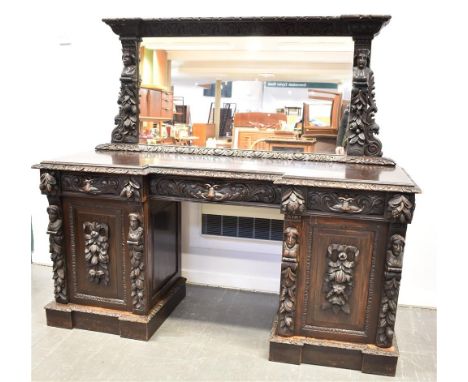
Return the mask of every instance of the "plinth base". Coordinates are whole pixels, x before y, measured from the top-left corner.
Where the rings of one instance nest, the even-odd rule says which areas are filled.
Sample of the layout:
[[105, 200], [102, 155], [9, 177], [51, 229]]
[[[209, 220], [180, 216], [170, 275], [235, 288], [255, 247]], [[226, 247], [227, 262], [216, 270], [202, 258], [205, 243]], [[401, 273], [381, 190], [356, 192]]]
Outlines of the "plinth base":
[[139, 315], [124, 311], [70, 303], [65, 305], [54, 301], [45, 306], [47, 321], [47, 325], [57, 327], [70, 329], [75, 328], [102, 332], [120, 335], [122, 337], [147, 341], [186, 295], [186, 278], [180, 278], [171, 288], [161, 301], [158, 302], [150, 311], [148, 315]]
[[326, 340], [300, 336], [284, 337], [276, 335], [277, 321], [274, 321], [270, 339], [270, 347], [269, 360], [271, 361], [298, 364], [304, 363], [349, 369], [360, 370], [365, 373], [375, 374], [389, 376], [394, 376], [396, 371], [397, 362], [399, 354], [395, 336], [393, 342], [393, 346], [389, 348], [380, 348], [375, 345]]

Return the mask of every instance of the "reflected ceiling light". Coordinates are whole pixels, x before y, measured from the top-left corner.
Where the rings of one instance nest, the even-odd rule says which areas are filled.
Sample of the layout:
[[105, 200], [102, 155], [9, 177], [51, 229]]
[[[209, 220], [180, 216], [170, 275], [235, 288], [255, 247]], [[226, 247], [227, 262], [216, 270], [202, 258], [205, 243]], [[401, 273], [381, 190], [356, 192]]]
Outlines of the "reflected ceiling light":
[[260, 73], [259, 76], [266, 78], [270, 78], [276, 76], [272, 73]]
[[257, 38], [250, 38], [246, 43], [246, 50], [252, 52], [256, 52], [260, 50], [262, 46], [261, 41]]

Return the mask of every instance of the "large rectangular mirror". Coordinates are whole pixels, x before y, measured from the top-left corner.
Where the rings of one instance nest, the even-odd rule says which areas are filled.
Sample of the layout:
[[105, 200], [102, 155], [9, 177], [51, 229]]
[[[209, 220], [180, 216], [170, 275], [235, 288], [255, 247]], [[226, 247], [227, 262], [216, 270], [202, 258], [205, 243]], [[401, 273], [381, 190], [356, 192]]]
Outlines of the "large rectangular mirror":
[[351, 91], [354, 42], [351, 37], [281, 36], [227, 37], [144, 37], [140, 45], [140, 66], [139, 143], [151, 145], [171, 145], [311, 153], [334, 153], [342, 141]]

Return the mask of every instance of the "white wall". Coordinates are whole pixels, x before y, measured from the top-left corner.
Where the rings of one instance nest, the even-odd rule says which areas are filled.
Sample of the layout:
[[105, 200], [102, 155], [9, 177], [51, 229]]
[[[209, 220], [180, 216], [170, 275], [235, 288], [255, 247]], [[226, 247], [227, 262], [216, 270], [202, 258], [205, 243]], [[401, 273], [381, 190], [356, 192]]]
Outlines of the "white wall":
[[195, 203], [182, 203], [182, 273], [190, 282], [233, 288], [253, 290], [274, 293], [279, 293], [279, 280], [281, 260], [281, 243], [276, 241], [222, 237], [201, 234], [201, 213], [212, 214], [224, 214], [230, 216], [252, 216], [270, 219], [283, 220], [282, 216], [277, 209], [211, 205]]
[[[11, 121], [4, 122], [2, 130], [14, 126], [14, 137], [25, 144], [21, 154], [22, 171], [27, 209], [32, 214], [36, 249], [33, 261], [48, 262], [46, 200], [38, 192], [38, 172], [30, 170], [26, 167], [41, 160], [53, 158], [69, 153], [90, 150], [97, 144], [109, 141], [117, 108], [118, 79], [121, 68], [120, 59], [120, 43], [108, 27], [99, 20], [103, 17], [127, 17], [136, 16], [151, 17], [280, 15], [309, 14], [353, 14], [357, 13], [392, 14], [394, 18], [373, 43], [372, 65], [376, 78], [376, 98], [379, 109], [377, 120], [381, 127], [384, 154], [397, 160], [423, 189], [423, 194], [417, 197], [417, 207], [413, 223], [409, 226], [400, 299], [401, 304], [436, 306], [436, 247], [440, 234], [437, 228], [440, 211], [444, 209], [438, 190], [444, 172], [435, 161], [434, 149], [438, 147], [442, 128], [450, 129], [458, 124], [447, 125], [451, 108], [441, 107], [436, 93], [450, 75], [450, 70], [442, 70], [434, 58], [434, 48], [438, 42], [431, 17], [437, 17], [437, 12], [429, 7], [424, 8], [424, 17], [419, 15], [418, 7], [371, 1], [359, 2], [296, 3], [291, 0], [286, 8], [283, 2], [264, 5], [250, 2], [248, 7], [236, 6], [227, 7], [213, 1], [210, 6], [181, 6], [180, 1], [159, 6], [154, 2], [97, 2], [85, 5], [81, 2], [57, 2], [29, 3], [27, 14], [22, 15], [22, 25], [27, 25], [24, 35], [15, 36], [17, 44], [24, 44], [30, 54], [26, 59], [19, 54], [14, 55], [5, 73], [14, 80], [14, 89], [7, 98], [17, 100], [29, 93], [27, 114], [18, 104], [10, 105]], [[217, 272], [231, 273], [232, 258], [219, 252], [211, 254], [218, 266], [212, 273], [214, 282]], [[245, 258], [241, 264], [240, 256], [236, 261], [235, 275], [248, 268], [248, 264], [262, 264], [258, 258]], [[278, 277], [278, 272], [268, 265], [269, 277]], [[444, 48], [444, 55], [450, 56], [452, 50]], [[28, 233], [29, 215], [26, 211], [25, 218]], [[450, 219], [446, 218], [443, 225], [449, 225]], [[62, 41], [72, 45], [59, 45]]]

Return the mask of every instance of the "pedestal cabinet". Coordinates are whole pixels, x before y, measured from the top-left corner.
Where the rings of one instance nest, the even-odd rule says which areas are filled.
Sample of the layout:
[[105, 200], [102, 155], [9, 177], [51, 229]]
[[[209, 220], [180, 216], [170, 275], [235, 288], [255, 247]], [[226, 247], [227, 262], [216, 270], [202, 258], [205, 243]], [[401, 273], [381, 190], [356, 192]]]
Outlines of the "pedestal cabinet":
[[[110, 144], [91, 156], [94, 166], [83, 162], [43, 162], [35, 167], [41, 169], [40, 188], [49, 201], [51, 255], [54, 262], [55, 301], [46, 307], [48, 325], [70, 328], [74, 327], [101, 331], [146, 341], [185, 295], [185, 281], [180, 272], [180, 201], [257, 206], [280, 209], [284, 216], [284, 235], [281, 266], [279, 306], [270, 341], [270, 360], [295, 363], [314, 363], [358, 369], [368, 372], [392, 375], [395, 370], [398, 352], [393, 334], [407, 224], [411, 222], [414, 209], [414, 193], [420, 191], [401, 168], [386, 165], [368, 167], [365, 180], [362, 172], [355, 172], [363, 165], [346, 163], [337, 164], [297, 162], [294, 166], [312, 174], [330, 173], [332, 167], [338, 176], [334, 180], [278, 175], [292, 165], [289, 161], [261, 160], [245, 162], [242, 158], [214, 159], [210, 162], [219, 170], [202, 169], [205, 158], [180, 154], [117, 152]], [[184, 168], [167, 165], [175, 158], [187, 160]], [[337, 174], [349, 174], [343, 179]]]

